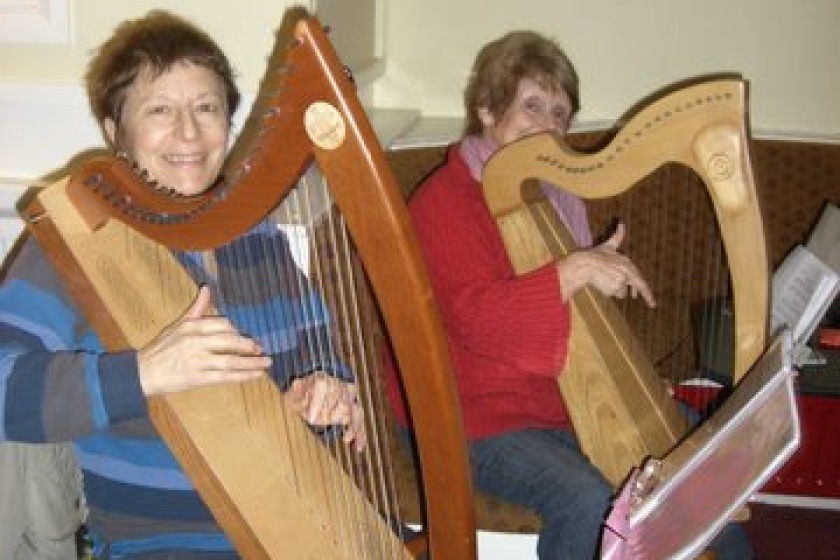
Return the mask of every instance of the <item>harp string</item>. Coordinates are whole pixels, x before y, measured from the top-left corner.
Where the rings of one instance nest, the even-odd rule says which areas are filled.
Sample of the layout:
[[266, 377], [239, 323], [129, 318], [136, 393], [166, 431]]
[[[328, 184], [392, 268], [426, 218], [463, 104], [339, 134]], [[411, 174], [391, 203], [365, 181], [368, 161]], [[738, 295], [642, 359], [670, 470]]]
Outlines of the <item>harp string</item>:
[[[306, 224], [307, 237], [316, 241], [307, 245], [311, 247], [311, 261], [309, 265], [309, 271], [320, 292], [324, 295], [328, 308], [332, 310], [335, 325], [332, 329], [335, 335], [329, 339], [330, 343], [336, 342], [339, 347], [334, 350], [343, 360], [352, 365], [358, 383], [363, 374], [347, 343], [346, 333], [350, 332], [348, 323], [356, 313], [345, 296], [346, 290], [344, 274], [340, 272], [327, 276], [330, 268], [339, 271], [343, 269], [345, 264], [340, 257], [341, 252], [332, 233], [337, 226], [329, 209], [330, 203], [329, 192], [322, 177], [314, 172], [314, 167], [304, 175], [302, 182], [306, 187], [296, 199], [298, 206], [297, 212]], [[327, 441], [333, 454], [347, 473], [351, 474], [358, 485], [363, 486], [364, 480], [360, 479], [355, 468], [354, 459], [345, 446], [338, 444], [336, 438]], [[337, 506], [355, 516], [357, 505], [343, 493], [334, 491], [339, 487], [333, 479], [327, 482], [332, 490]], [[348, 537], [353, 525], [344, 523], [345, 517], [339, 516], [341, 534]], [[362, 550], [353, 550], [356, 555], [366, 554], [370, 548], [364, 546]], [[353, 542], [345, 538], [345, 549]]]
[[[373, 333], [366, 333], [365, 309], [362, 299], [366, 294], [362, 281], [364, 277], [355, 254], [343, 217], [338, 212], [327, 212], [329, 226], [325, 229], [328, 246], [339, 248], [333, 259], [337, 264], [339, 281], [332, 284], [337, 288], [334, 299], [338, 301], [337, 306], [351, 311], [342, 315], [341, 332], [346, 333], [347, 337], [340, 337], [344, 345], [343, 353], [355, 366], [357, 373], [358, 400], [370, 418], [380, 416], [371, 412], [382, 410], [381, 390], [376, 382], [378, 373], [374, 365], [378, 363], [374, 349], [365, 340], [372, 340]], [[387, 441], [387, 433], [383, 430], [380, 422], [368, 423], [369, 445], [361, 462], [348, 455], [346, 448], [342, 450], [347, 460], [347, 468], [352, 469], [358, 482], [379, 512], [388, 519], [399, 521], [399, 515], [381, 486], [385, 480], [393, 480], [392, 472], [385, 466], [391, 464], [389, 460], [382, 461], [388, 447], [381, 444]], [[328, 185], [321, 177], [320, 188], [324, 193], [328, 193]], [[387, 546], [387, 543], [377, 542], [372, 548]]]
[[[383, 423], [386, 407], [378, 366], [381, 354], [376, 344], [376, 334], [371, 329], [372, 325], [378, 324], [378, 318], [374, 317], [373, 298], [342, 215], [332, 212], [328, 214], [331, 221], [338, 221], [328, 228], [333, 240], [332, 246], [340, 248], [336, 261], [342, 265], [341, 279], [347, 279], [334, 284], [341, 289], [341, 298], [348, 303], [344, 307], [354, 312], [345, 314], [346, 324], [344, 332], [348, 333], [346, 355], [353, 355], [358, 379], [359, 399], [367, 418], [373, 420], [366, 425], [370, 436], [364, 463], [353, 463], [364, 474], [360, 478], [365, 484], [366, 494], [378, 511], [400, 531], [403, 525], [397, 502], [395, 478], [390, 455], [389, 434]], [[378, 546], [393, 547], [393, 541], [380, 542]], [[329, 186], [322, 179], [321, 187], [326, 194]], [[388, 549], [389, 556], [395, 556], [398, 551]]]
[[[313, 245], [304, 241], [313, 238], [316, 233], [313, 224], [318, 215], [313, 211], [312, 196], [312, 184], [308, 181], [309, 171], [301, 178], [300, 187], [294, 191], [294, 196], [291, 201], [288, 227], [298, 232], [305, 231], [305, 235], [300, 233], [293, 236], [299, 245], [298, 254], [303, 254], [308, 250], [303, 247], [313, 247], [309, 255], [301, 258], [301, 266], [324, 298], [329, 308], [340, 317], [341, 313], [335, 302], [330, 302], [331, 292], [319, 274], [313, 274], [313, 270], [320, 269], [322, 260], [317, 243]], [[346, 512], [349, 516], [351, 510], [344, 494], [338, 491], [337, 481], [329, 479], [324, 481], [330, 497], [329, 507]], [[323, 443], [329, 447], [332, 455], [346, 468], [346, 463], [341, 447], [335, 445], [335, 439], [326, 438]], [[340, 525], [336, 530], [347, 549], [349, 544], [347, 540], [348, 529], [344, 515], [336, 516]], [[340, 332], [333, 323], [335, 317], [330, 317], [332, 335], [327, 342], [341, 339]], [[319, 347], [322, 354], [320, 361], [326, 365], [324, 352], [336, 352], [328, 347]], [[336, 375], [332, 368], [324, 367], [323, 374]], [[332, 282], [340, 281], [340, 278], [331, 278]], [[314, 314], [316, 310], [310, 310], [310, 314]]]
[[[297, 241], [310, 240], [300, 252], [306, 254], [304, 267], [308, 269], [311, 281], [322, 296], [329, 310], [332, 336], [323, 339], [330, 347], [326, 350], [330, 360], [337, 358], [351, 366], [356, 380], [358, 401], [365, 415], [368, 444], [362, 455], [357, 455], [335, 437], [327, 441], [335, 457], [380, 514], [398, 528], [402, 525], [396, 499], [394, 476], [389, 455], [388, 434], [381, 422], [385, 405], [378, 375], [379, 354], [373, 342], [375, 333], [370, 332], [371, 294], [343, 217], [332, 200], [328, 183], [323, 175], [313, 165], [301, 179], [301, 188], [296, 189], [287, 208], [289, 224], [307, 233], [301, 236], [293, 236]], [[383, 539], [381, 532], [372, 532], [361, 539], [352, 533], [360, 528], [351, 522], [342, 527], [348, 536], [346, 546], [365, 544], [354, 552], [361, 558], [374, 553], [395, 558], [398, 554], [392, 539]], [[361, 515], [363, 505], [342, 493], [335, 484], [335, 501], [344, 511]]]
[[[340, 326], [334, 322], [348, 313], [342, 302], [335, 300], [334, 295], [337, 289], [334, 283], [342, 281], [339, 276], [330, 278], [331, 283], [324, 282], [321, 271], [324, 267], [324, 261], [330, 257], [322, 257], [319, 243], [309, 244], [304, 240], [315, 239], [319, 233], [314, 224], [316, 219], [320, 219], [313, 209], [312, 195], [313, 183], [308, 179], [311, 172], [307, 172], [302, 179], [299, 187], [295, 190], [286, 214], [287, 222], [287, 231], [298, 231], [293, 237], [299, 245], [298, 254], [309, 253], [304, 257], [300, 257], [302, 261], [301, 265], [333, 313], [330, 319], [330, 328], [332, 336], [325, 340], [309, 341], [309, 344], [314, 344], [319, 353], [319, 362], [325, 365], [334, 361], [330, 357], [341, 349], [331, 347], [334, 341], [342, 342]], [[349, 539], [351, 524], [347, 522], [347, 517], [355, 514], [352, 503], [341, 489], [337, 481], [330, 477], [322, 480], [328, 496], [327, 506], [343, 513], [335, 516], [339, 524], [335, 529], [343, 548], [352, 550], [353, 541]], [[330, 450], [332, 456], [347, 470], [347, 458], [341, 445], [336, 445], [336, 441], [335, 437], [325, 437], [323, 442]], [[321, 371], [327, 375], [336, 375], [336, 370], [324, 366]], [[309, 315], [314, 316], [318, 311], [310, 308]], [[342, 349], [339, 356], [346, 357]]]
[[[286, 286], [297, 286], [296, 293], [306, 293], [299, 279], [294, 277], [292, 264], [287, 257], [280, 258], [282, 247], [271, 246], [267, 239], [261, 238], [259, 247], [253, 247], [249, 244], [232, 244], [224, 257], [234, 270], [251, 270], [250, 274], [238, 275], [235, 282], [226, 282], [218, 276], [219, 267], [217, 261], [219, 249], [202, 253], [214, 287], [214, 294], [222, 308], [230, 308], [231, 302], [257, 302], [264, 301], [265, 292], [281, 278], [280, 284]], [[265, 333], [263, 337], [257, 337], [265, 349], [275, 355], [275, 359], [281, 362], [280, 369], [284, 372], [300, 371], [306, 359], [301, 353], [275, 352], [285, 348], [290, 342], [277, 339], [269, 333], [279, 333], [282, 325], [301, 325], [301, 317], [292, 317], [284, 306], [276, 306], [275, 314], [249, 313], [247, 318], [239, 320], [250, 326], [246, 332]], [[303, 457], [293, 457], [289, 463], [293, 471], [291, 475], [299, 495], [307, 491], [296, 469], [301, 465], [312, 465], [311, 457], [305, 463]], [[294, 455], [299, 454], [299, 450], [307, 448], [286, 440], [282, 445]], [[298, 418], [291, 415], [287, 407], [279, 420], [287, 426], [291, 422], [299, 422]], [[288, 437], [296, 431], [284, 430]], [[261, 261], [263, 266], [253, 266]]]
[[[588, 202], [595, 207], [596, 229], [606, 219], [623, 219], [627, 226], [627, 235], [622, 250], [635, 262], [650, 285], [658, 301], [658, 309], [650, 310], [636, 299], [628, 298], [616, 302], [650, 356], [660, 376], [675, 383], [698, 379], [715, 383], [723, 382], [719, 372], [709, 371], [703, 355], [731, 355], [733, 349], [725, 347], [727, 325], [719, 304], [731, 300], [731, 288], [722, 237], [707, 193], [699, 178], [692, 171], [678, 164], [665, 164], [636, 188], [629, 189], [610, 200]], [[711, 404], [701, 391], [683, 394], [682, 399], [703, 417], [709, 414]], [[679, 302], [691, 302], [691, 305], [678, 305]]]
[[[273, 227], [282, 231], [282, 237], [258, 235], [258, 243], [234, 243], [199, 254], [205, 271], [204, 281], [212, 287], [216, 303], [223, 309], [230, 309], [244, 302], [263, 302], [268, 294], [287, 291], [289, 296], [303, 296], [304, 305], [299, 314], [293, 314], [291, 306], [274, 303], [273, 314], [251, 309], [246, 315], [238, 314], [234, 322], [249, 333], [266, 333], [257, 338], [267, 352], [275, 354], [279, 369], [287, 373], [305, 372], [313, 367], [327, 375], [340, 375], [339, 363], [353, 373], [359, 390], [358, 399], [367, 421], [368, 445], [360, 457], [341, 441], [341, 429], [325, 429], [319, 437], [335, 460], [369, 499], [374, 508], [396, 528], [402, 527], [389, 454], [388, 434], [379, 420], [384, 404], [376, 367], [378, 355], [370, 343], [363, 316], [363, 274], [342, 216], [332, 201], [326, 179], [313, 167], [299, 180], [298, 184], [260, 227], [268, 234]], [[323, 463], [309, 446], [295, 441], [286, 441], [281, 444], [292, 453], [292, 476], [298, 494], [317, 492], [325, 496], [324, 506], [333, 510], [338, 524], [332, 529], [345, 550], [352, 550], [357, 558], [401, 557], [394, 540], [385, 538], [381, 531], [366, 531], [364, 520], [365, 507]], [[327, 318], [326, 324], [315, 334], [309, 329], [303, 330], [307, 337], [292, 352], [287, 349], [295, 343], [280, 336], [288, 325], [303, 326]], [[287, 406], [280, 421], [286, 424], [302, 420]], [[317, 477], [300, 476], [298, 469], [319, 472]], [[223, 271], [230, 269], [250, 272], [224, 277]], [[286, 430], [287, 437], [294, 438], [298, 430]], [[162, 290], [168, 282], [164, 274], [161, 278]], [[309, 487], [313, 479], [318, 487]]]

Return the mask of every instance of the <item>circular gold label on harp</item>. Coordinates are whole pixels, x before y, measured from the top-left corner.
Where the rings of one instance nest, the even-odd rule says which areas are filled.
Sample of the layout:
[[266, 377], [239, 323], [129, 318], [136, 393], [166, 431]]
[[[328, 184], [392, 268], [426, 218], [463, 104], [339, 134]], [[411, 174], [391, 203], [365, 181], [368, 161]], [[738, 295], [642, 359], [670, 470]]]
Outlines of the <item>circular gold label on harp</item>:
[[323, 149], [332, 150], [338, 147], [343, 143], [346, 132], [346, 126], [341, 114], [334, 106], [328, 103], [319, 101], [311, 104], [306, 110], [304, 116], [304, 123], [307, 133], [314, 144]]

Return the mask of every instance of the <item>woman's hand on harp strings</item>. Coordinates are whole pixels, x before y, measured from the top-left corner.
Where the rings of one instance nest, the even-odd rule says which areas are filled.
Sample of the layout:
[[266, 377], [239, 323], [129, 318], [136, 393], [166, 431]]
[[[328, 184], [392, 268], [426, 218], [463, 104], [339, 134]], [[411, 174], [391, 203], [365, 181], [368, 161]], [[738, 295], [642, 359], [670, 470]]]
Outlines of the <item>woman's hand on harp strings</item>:
[[628, 296], [635, 298], [641, 296], [649, 307], [654, 307], [656, 302], [651, 289], [633, 262], [618, 250], [625, 237], [625, 227], [623, 223], [619, 223], [614, 233], [603, 243], [588, 249], [581, 249], [570, 254], [557, 263], [558, 274], [564, 299], [568, 301], [577, 291], [585, 286], [590, 285], [608, 297], [624, 298]]
[[227, 318], [211, 314], [212, 304], [209, 288], [202, 287], [191, 307], [181, 319], [165, 330], [148, 345], [139, 351], [137, 357], [140, 382], [145, 396], [180, 391], [212, 384], [252, 380], [265, 374], [271, 364], [271, 360], [254, 340], [240, 334]]
[[294, 379], [285, 394], [288, 404], [311, 425], [317, 427], [342, 426], [342, 438], [345, 443], [352, 444], [357, 453], [363, 451], [366, 444], [366, 435], [363, 413], [357, 398], [358, 391], [356, 385], [324, 372], [316, 372], [306, 376]]
[[[263, 376], [271, 365], [271, 360], [254, 340], [241, 334], [228, 319], [211, 313], [213, 308], [209, 287], [201, 287], [194, 303], [181, 319], [165, 330], [147, 346], [138, 352], [138, 370], [141, 385], [146, 396], [181, 391], [211, 384], [247, 381]], [[286, 394], [289, 404], [310, 424], [317, 427], [336, 425], [343, 426], [343, 439], [359, 451], [365, 449], [366, 437], [362, 412], [358, 403], [356, 386], [322, 372], [318, 372], [294, 380]]]

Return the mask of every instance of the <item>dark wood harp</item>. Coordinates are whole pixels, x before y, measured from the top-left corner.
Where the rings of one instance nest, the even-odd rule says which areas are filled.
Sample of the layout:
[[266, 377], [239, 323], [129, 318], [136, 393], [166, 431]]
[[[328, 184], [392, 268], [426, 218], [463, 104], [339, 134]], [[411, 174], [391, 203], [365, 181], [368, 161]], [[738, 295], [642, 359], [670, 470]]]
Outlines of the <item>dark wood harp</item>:
[[[745, 118], [745, 85], [740, 79], [720, 78], [682, 87], [649, 103], [625, 122], [605, 147], [594, 153], [578, 152], [553, 135], [543, 134], [525, 138], [499, 151], [487, 164], [484, 177], [485, 198], [497, 221], [516, 272], [520, 274], [562, 257], [577, 247], [543, 195], [538, 180], [556, 185], [589, 200], [619, 195], [666, 163], [684, 164], [701, 178], [714, 210], [728, 262], [735, 319], [734, 378], [737, 382], [764, 350], [768, 316], [768, 268], [761, 214], [752, 174]], [[614, 485], [620, 485], [630, 471], [648, 456], [663, 457], [686, 431], [686, 423], [649, 357], [616, 305], [591, 289], [585, 289], [572, 298], [572, 335], [568, 362], [559, 382], [583, 449]]]
[[[148, 188], [122, 160], [108, 157], [85, 161], [70, 177], [42, 190], [23, 212], [30, 229], [53, 260], [70, 291], [109, 349], [143, 346], [187, 309], [198, 288], [172, 257], [170, 249], [206, 250], [215, 248], [249, 230], [289, 196], [303, 174], [317, 166], [336, 202], [325, 214], [340, 214], [376, 299], [398, 359], [416, 429], [428, 518], [423, 536], [406, 545], [398, 539], [370, 489], [358, 488], [348, 470], [292, 412], [287, 415], [278, 387], [270, 380], [198, 389], [149, 399], [153, 423], [175, 454], [239, 553], [245, 558], [404, 558], [426, 551], [434, 558], [475, 558], [474, 508], [459, 408], [451, 379], [448, 355], [434, 301], [401, 196], [348, 76], [316, 19], [305, 18], [296, 23], [284, 70], [270, 76], [272, 92], [255, 140], [246, 145], [243, 157], [227, 175], [228, 181], [199, 197], [177, 198]], [[306, 457], [307, 465], [292, 463]]]

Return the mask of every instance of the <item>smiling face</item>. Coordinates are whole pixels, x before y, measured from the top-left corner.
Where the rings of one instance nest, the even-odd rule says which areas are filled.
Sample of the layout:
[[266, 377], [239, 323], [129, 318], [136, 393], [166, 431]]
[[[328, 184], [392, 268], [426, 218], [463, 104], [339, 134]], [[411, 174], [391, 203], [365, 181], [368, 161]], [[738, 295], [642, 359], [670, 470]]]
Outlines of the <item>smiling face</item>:
[[151, 179], [184, 195], [190, 196], [202, 193], [217, 179], [226, 155], [230, 127], [224, 85], [219, 76], [210, 69], [187, 62], [174, 64], [162, 74], [156, 77], [148, 70], [141, 71], [127, 92], [118, 123], [108, 118], [103, 123], [105, 131], [114, 146], [126, 152], [138, 166], [147, 171]]
[[542, 132], [551, 132], [566, 133], [572, 113], [572, 104], [568, 95], [562, 88], [552, 89], [546, 88], [532, 78], [525, 77], [520, 79], [515, 96], [510, 104], [501, 115], [496, 116], [487, 107], [479, 107], [477, 112], [483, 126], [483, 134], [494, 141], [499, 147], [504, 146], [527, 135]]

